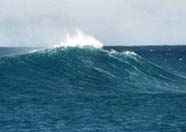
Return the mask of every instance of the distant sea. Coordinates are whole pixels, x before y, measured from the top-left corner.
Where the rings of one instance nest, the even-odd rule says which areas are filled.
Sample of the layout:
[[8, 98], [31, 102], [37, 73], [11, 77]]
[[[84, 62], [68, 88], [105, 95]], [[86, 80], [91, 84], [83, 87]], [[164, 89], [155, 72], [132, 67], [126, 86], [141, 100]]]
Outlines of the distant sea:
[[0, 48], [0, 132], [93, 132], [186, 132], [186, 46], [133, 46], [129, 47], [115, 46], [109, 46], [102, 49], [88, 48], [55, 48], [51, 49], [25, 48]]

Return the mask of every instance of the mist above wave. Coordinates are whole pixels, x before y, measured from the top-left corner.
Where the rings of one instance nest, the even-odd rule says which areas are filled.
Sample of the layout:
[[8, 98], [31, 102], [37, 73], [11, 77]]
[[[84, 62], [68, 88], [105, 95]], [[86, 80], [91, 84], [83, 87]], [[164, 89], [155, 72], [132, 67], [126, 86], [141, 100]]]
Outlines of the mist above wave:
[[103, 46], [103, 44], [98, 40], [92, 36], [87, 34], [86, 34], [80, 30], [78, 29], [77, 28], [75, 35], [73, 35], [67, 34], [65, 39], [58, 44], [53, 47], [77, 47], [82, 48], [87, 47], [98, 48], [102, 48]]

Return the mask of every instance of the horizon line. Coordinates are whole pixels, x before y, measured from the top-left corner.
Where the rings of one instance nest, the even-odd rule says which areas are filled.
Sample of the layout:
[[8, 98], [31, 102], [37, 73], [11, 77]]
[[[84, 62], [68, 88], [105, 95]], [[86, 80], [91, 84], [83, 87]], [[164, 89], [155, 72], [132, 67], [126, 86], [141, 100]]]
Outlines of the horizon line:
[[[186, 44], [173, 44], [175, 45], [171, 44], [161, 44], [157, 45], [159, 44], [153, 44], [149, 45], [143, 44], [145, 45], [141, 44], [143, 45], [103, 45], [103, 47], [147, 47], [154, 46], [152, 47], [159, 46], [186, 46]], [[49, 47], [51, 46], [0, 46], [0, 48], [42, 48]]]

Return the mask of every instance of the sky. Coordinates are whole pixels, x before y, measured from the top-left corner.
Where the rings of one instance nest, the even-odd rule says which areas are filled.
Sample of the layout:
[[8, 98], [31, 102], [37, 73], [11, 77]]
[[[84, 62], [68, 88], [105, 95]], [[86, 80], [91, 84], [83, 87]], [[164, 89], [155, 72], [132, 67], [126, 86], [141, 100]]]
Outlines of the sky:
[[0, 0], [0, 46], [45, 46], [57, 43], [63, 40], [67, 33], [72, 33], [73, 35], [75, 29], [79, 29], [88, 34], [93, 36], [106, 45], [171, 45], [186, 44], [186, 0]]

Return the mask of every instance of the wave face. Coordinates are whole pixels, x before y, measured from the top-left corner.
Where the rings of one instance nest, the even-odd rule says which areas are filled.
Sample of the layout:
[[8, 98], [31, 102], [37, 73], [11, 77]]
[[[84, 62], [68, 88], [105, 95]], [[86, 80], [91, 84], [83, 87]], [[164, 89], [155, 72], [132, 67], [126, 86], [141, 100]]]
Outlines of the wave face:
[[62, 48], [48, 49], [21, 55], [0, 58], [0, 99], [1, 101], [0, 108], [1, 117], [0, 122], [2, 130], [15, 131], [13, 130], [26, 131], [33, 130], [42, 131], [46, 130], [51, 131], [57, 131], [61, 130], [68, 131], [135, 131], [157, 131], [161, 130], [172, 131], [176, 131], [183, 130], [186, 119], [182, 114], [186, 114], [186, 106], [184, 102], [186, 90], [186, 70], [182, 66], [186, 65], [185, 57], [182, 53], [175, 50], [168, 52], [162, 52], [152, 47], [148, 48], [144, 51], [136, 47], [127, 50], [120, 47], [107, 47], [104, 49], [70, 47], [68, 48]]

